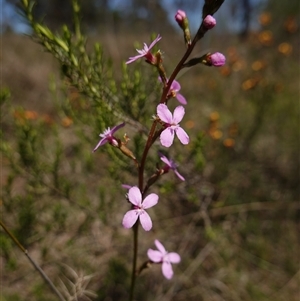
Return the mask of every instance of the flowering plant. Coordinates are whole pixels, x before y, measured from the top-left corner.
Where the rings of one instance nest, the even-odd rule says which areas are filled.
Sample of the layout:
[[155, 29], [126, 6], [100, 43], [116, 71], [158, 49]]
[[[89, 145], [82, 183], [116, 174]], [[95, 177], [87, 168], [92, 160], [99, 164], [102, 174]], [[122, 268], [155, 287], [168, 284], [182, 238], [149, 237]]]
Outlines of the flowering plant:
[[[181, 85], [175, 79], [179, 71], [185, 67], [190, 67], [200, 63], [209, 66], [214, 66], [218, 67], [224, 65], [225, 61], [225, 57], [220, 53], [206, 54], [201, 57], [188, 60], [191, 53], [198, 40], [202, 38], [207, 31], [211, 29], [216, 25], [216, 21], [212, 15], [216, 10], [216, 6], [220, 6], [220, 1], [215, 1], [215, 6], [206, 0], [206, 10], [213, 13], [203, 14], [203, 21], [192, 41], [191, 38], [187, 16], [185, 12], [179, 9], [175, 16], [175, 19], [182, 30], [187, 49], [183, 57], [175, 68], [170, 77], [168, 77], [163, 66], [163, 61], [160, 50], [156, 52], [152, 49], [162, 38], [159, 34], [150, 45], [149, 48], [145, 42], [143, 50], [137, 50], [138, 55], [129, 58], [126, 64], [130, 64], [141, 58], [145, 58], [146, 62], [156, 68], [159, 76], [159, 80], [163, 85], [163, 91], [156, 108], [156, 112], [142, 155], [140, 159], [135, 159], [138, 171], [138, 185], [132, 187], [128, 185], [122, 185], [129, 190], [128, 192], [128, 199], [131, 204], [131, 209], [124, 215], [122, 224], [125, 229], [132, 228], [134, 238], [132, 278], [130, 294], [130, 300], [132, 300], [136, 277], [136, 268], [138, 244], [138, 234], [139, 220], [144, 230], [149, 232], [152, 228], [152, 221], [146, 209], [152, 207], [158, 203], [158, 194], [152, 193], [144, 198], [146, 191], [158, 180], [160, 176], [168, 172], [170, 169], [174, 171], [178, 178], [183, 181], [186, 179], [177, 171], [177, 164], [172, 160], [161, 154], [160, 157], [165, 164], [163, 168], [159, 169], [150, 177], [144, 186], [144, 170], [149, 150], [158, 137], [162, 146], [168, 148], [173, 145], [175, 134], [183, 145], [187, 145], [190, 141], [190, 137], [180, 125], [185, 113], [185, 108], [182, 106], [177, 106], [172, 114], [168, 106], [168, 100], [174, 96], [183, 105], [188, 105], [185, 97], [180, 94]], [[160, 263], [162, 266], [162, 273], [167, 279], [171, 279], [173, 275], [172, 263], [179, 263], [181, 259], [179, 254], [174, 252], [168, 253], [160, 241], [156, 239], [155, 244], [158, 250], [149, 249], [147, 253], [151, 263]], [[109, 128], [101, 135], [102, 139], [98, 144], [95, 149], [107, 142], [114, 146], [118, 147], [123, 144], [112, 135], [122, 126], [118, 125], [111, 130]], [[148, 266], [146, 261], [139, 269], [139, 273]]]
[[[137, 276], [144, 270], [154, 263], [161, 264], [163, 276], [168, 279], [172, 279], [174, 272], [171, 264], [175, 264], [181, 261], [180, 255], [175, 252], [167, 252], [165, 246], [156, 238], [154, 242], [157, 250], [149, 249], [147, 253], [149, 259], [138, 267], [139, 231], [139, 224], [147, 233], [142, 237], [146, 239], [147, 235], [155, 226], [155, 209], [163, 202], [156, 192], [147, 193], [160, 178], [172, 170], [180, 181], [186, 180], [177, 170], [178, 165], [171, 159], [160, 153], [160, 160], [165, 164], [160, 168], [158, 162], [151, 175], [148, 179], [146, 169], [151, 168], [149, 157], [149, 149], [156, 147], [159, 141], [161, 146], [168, 149], [173, 145], [175, 136], [184, 146], [189, 144], [191, 139], [188, 133], [181, 127], [180, 123], [189, 107], [186, 98], [180, 93], [181, 87], [176, 78], [181, 70], [198, 64], [219, 67], [225, 64], [225, 57], [220, 53], [207, 53], [199, 57], [190, 58], [196, 44], [211, 29], [217, 24], [213, 15], [219, 8], [224, 0], [206, 1], [203, 10], [202, 21], [193, 39], [189, 26], [188, 15], [182, 10], [178, 10], [175, 16], [176, 21], [182, 31], [186, 49], [171, 73], [166, 72], [162, 52], [155, 49], [162, 38], [159, 33], [149, 46], [145, 43], [143, 49], [136, 49], [138, 55], [129, 57], [124, 65], [125, 75], [129, 64], [133, 63], [140, 59], [144, 59], [149, 67], [155, 68], [156, 73], [153, 78], [157, 83], [157, 76], [163, 87], [160, 97], [155, 100], [155, 107], [150, 108], [153, 116], [151, 127], [148, 129], [146, 124], [140, 124], [139, 117], [144, 113], [143, 108], [150, 107], [149, 102], [136, 102], [136, 98], [142, 98], [147, 93], [140, 93], [140, 95], [131, 95], [129, 86], [136, 85], [125, 78], [122, 88], [126, 93], [122, 97], [127, 98], [126, 107], [131, 106], [130, 110], [125, 110], [120, 103], [119, 99], [110, 98], [110, 89], [102, 84], [101, 77], [104, 73], [102, 67], [100, 46], [95, 44], [95, 54], [89, 57], [82, 50], [85, 46], [85, 40], [81, 34], [78, 23], [79, 17], [75, 14], [75, 34], [74, 38], [65, 26], [64, 29], [63, 38], [55, 35], [48, 29], [35, 22], [32, 10], [34, 6], [31, 0], [22, 0], [24, 12], [44, 47], [51, 52], [60, 60], [64, 74], [77, 89], [84, 94], [96, 99], [98, 107], [94, 111], [100, 115], [96, 125], [103, 131], [100, 135], [100, 139], [92, 150], [93, 154], [100, 149], [107, 150], [120, 163], [119, 157], [130, 159], [135, 170], [132, 174], [137, 176], [135, 186], [123, 185], [128, 191], [126, 197], [128, 208], [122, 212], [123, 220], [118, 222], [128, 231], [132, 228], [133, 242], [133, 256], [129, 300], [133, 301]], [[120, 132], [126, 128], [128, 124], [135, 126], [139, 132], [145, 134], [142, 138], [132, 139], [137, 146], [134, 150], [130, 143], [131, 139], [126, 133], [121, 137]], [[174, 110], [170, 108], [171, 98], [176, 98], [180, 104]], [[74, 12], [78, 12], [78, 1], [72, 0]], [[137, 75], [136, 80], [140, 85], [143, 78]], [[115, 119], [120, 121], [114, 125]], [[73, 53], [73, 48], [79, 50]], [[121, 162], [120, 169], [124, 167]]]

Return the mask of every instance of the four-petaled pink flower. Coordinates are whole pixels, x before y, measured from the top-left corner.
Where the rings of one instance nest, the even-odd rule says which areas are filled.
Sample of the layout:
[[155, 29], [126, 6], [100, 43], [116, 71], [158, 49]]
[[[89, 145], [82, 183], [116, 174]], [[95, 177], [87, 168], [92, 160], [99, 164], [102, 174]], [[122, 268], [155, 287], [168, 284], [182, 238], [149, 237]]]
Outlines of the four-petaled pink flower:
[[185, 179], [177, 170], [178, 165], [171, 159], [169, 159], [165, 156], [163, 154], [159, 154], [161, 159], [165, 164], [165, 167], [164, 165], [163, 169], [166, 174], [171, 168], [180, 180], [185, 181]]
[[102, 134], [98, 135], [102, 138], [94, 149], [93, 152], [94, 152], [101, 146], [107, 143], [108, 143], [114, 146], [118, 146], [118, 142], [116, 138], [114, 137], [114, 133], [119, 129], [123, 127], [124, 127], [125, 123], [122, 123], [118, 125], [113, 127], [111, 130], [109, 126]]
[[170, 147], [172, 145], [174, 138], [174, 136], [175, 132], [177, 136], [181, 143], [185, 145], [189, 143], [189, 137], [185, 131], [180, 127], [179, 123], [182, 119], [185, 113], [184, 107], [183, 106], [179, 106], [175, 108], [173, 116], [169, 109], [168, 109], [167, 105], [163, 104], [159, 104], [157, 107], [157, 114], [160, 119], [165, 123], [165, 127], [166, 127], [162, 132], [160, 136], [160, 140], [162, 145], [166, 147]]
[[150, 51], [154, 46], [162, 37], [159, 35], [158, 35], [155, 40], [151, 43], [149, 47], [148, 47], [146, 43], [144, 43], [144, 48], [141, 50], [136, 49], [136, 50], [139, 54], [139, 55], [132, 57], [130, 57], [128, 61], [125, 63], [127, 64], [131, 63], [139, 59], [140, 58], [145, 57], [146, 61], [150, 63], [155, 64], [156, 59], [152, 54]]
[[[187, 103], [187, 102], [185, 98], [182, 94], [178, 93], [180, 91], [181, 87], [181, 86], [178, 81], [174, 80], [173, 81], [170, 88], [170, 92], [173, 93], [176, 98], [181, 104], [186, 105]], [[162, 82], [161, 78], [160, 77], [158, 78], [160, 82]]]
[[128, 211], [124, 216], [123, 221], [122, 223], [125, 228], [131, 228], [136, 222], [139, 217], [141, 224], [145, 231], [149, 231], [152, 227], [152, 223], [151, 219], [149, 215], [145, 210], [156, 205], [159, 199], [158, 195], [154, 193], [150, 194], [145, 198], [143, 202], [142, 201], [142, 195], [140, 190], [138, 187], [134, 186], [129, 189], [128, 196], [129, 201], [133, 204], [133, 209]]
[[150, 260], [155, 263], [162, 263], [162, 272], [164, 276], [168, 279], [171, 279], [173, 276], [173, 271], [171, 263], [179, 263], [181, 259], [179, 254], [178, 254], [174, 252], [167, 252], [163, 245], [157, 240], [155, 240], [155, 244], [158, 250], [148, 249], [147, 254]]

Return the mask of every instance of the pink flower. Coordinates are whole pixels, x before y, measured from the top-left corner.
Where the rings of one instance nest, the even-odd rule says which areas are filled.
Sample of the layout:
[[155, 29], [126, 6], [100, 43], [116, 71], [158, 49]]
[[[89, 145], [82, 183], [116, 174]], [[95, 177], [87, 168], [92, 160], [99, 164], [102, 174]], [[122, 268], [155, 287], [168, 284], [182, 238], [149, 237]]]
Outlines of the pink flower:
[[203, 23], [204, 27], [207, 29], [211, 29], [216, 25], [216, 21], [214, 17], [210, 15], [208, 15], [204, 18]]
[[116, 138], [114, 137], [114, 133], [119, 129], [123, 127], [124, 127], [125, 123], [122, 123], [118, 125], [113, 127], [111, 130], [109, 126], [102, 134], [98, 135], [102, 138], [94, 149], [93, 152], [95, 152], [98, 148], [106, 143], [108, 143], [114, 146], [118, 146], [118, 142]]
[[147, 254], [150, 260], [155, 263], [162, 263], [162, 272], [164, 276], [168, 279], [171, 279], [173, 276], [173, 271], [171, 263], [179, 263], [181, 260], [180, 255], [174, 252], [172, 252], [168, 253], [165, 249], [163, 245], [157, 240], [155, 240], [155, 244], [158, 250], [148, 249]]
[[[173, 80], [173, 81], [170, 88], [170, 92], [173, 93], [174, 93], [174, 95], [181, 104], [186, 105], [187, 103], [187, 102], [184, 96], [177, 92], [179, 92], [181, 88], [181, 85], [175, 80]], [[162, 82], [161, 78], [159, 76], [159, 81]]]
[[174, 138], [174, 136], [175, 132], [177, 136], [181, 143], [185, 145], [189, 143], [189, 137], [185, 131], [180, 127], [179, 123], [182, 119], [185, 113], [184, 107], [183, 106], [179, 106], [175, 108], [173, 116], [169, 109], [168, 109], [167, 105], [163, 104], [159, 104], [157, 107], [157, 114], [160, 119], [165, 123], [165, 127], [166, 127], [162, 132], [160, 136], [160, 140], [162, 145], [166, 147], [170, 147], [172, 145]]
[[180, 180], [185, 181], [185, 179], [177, 170], [178, 165], [171, 159], [169, 159], [165, 156], [161, 154], [159, 154], [161, 159], [165, 164], [164, 169], [163, 167], [164, 173], [167, 173], [171, 168]]
[[148, 195], [144, 200], [142, 203], [142, 195], [139, 188], [135, 186], [129, 189], [128, 196], [129, 201], [133, 204], [133, 209], [128, 211], [124, 216], [122, 224], [123, 224], [124, 228], [131, 228], [136, 222], [139, 217], [141, 224], [145, 231], [149, 231], [152, 227], [152, 223], [151, 219], [149, 215], [145, 210], [154, 206], [157, 204], [159, 198], [158, 195], [153, 193]]
[[221, 53], [217, 52], [213, 54], [210, 54], [208, 57], [208, 62], [211, 66], [220, 67], [224, 65], [226, 60], [225, 56]]
[[158, 35], [155, 40], [151, 43], [149, 47], [148, 47], [146, 43], [144, 43], [144, 48], [141, 50], [136, 49], [139, 54], [139, 55], [132, 57], [130, 57], [128, 61], [125, 63], [127, 64], [131, 63], [139, 59], [140, 58], [145, 57], [146, 61], [150, 63], [155, 63], [156, 59], [151, 53], [150, 51], [154, 46], [162, 37], [159, 35]]

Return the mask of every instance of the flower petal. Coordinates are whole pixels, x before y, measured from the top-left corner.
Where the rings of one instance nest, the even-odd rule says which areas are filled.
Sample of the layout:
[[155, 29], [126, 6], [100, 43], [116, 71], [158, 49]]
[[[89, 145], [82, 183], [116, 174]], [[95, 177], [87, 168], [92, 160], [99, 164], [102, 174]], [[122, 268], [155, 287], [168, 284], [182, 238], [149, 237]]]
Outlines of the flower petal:
[[176, 170], [178, 169], [174, 169], [174, 172], [179, 179], [183, 181], [185, 181], [185, 178]]
[[167, 254], [168, 261], [172, 263], [179, 263], [181, 260], [181, 258], [179, 254], [174, 252], [171, 252]]
[[173, 276], [173, 272], [172, 265], [168, 262], [163, 262], [162, 265], [162, 272], [163, 274], [167, 279], [171, 279]]
[[158, 195], [154, 193], [150, 194], [144, 199], [144, 200], [142, 204], [143, 208], [146, 209], [150, 208], [154, 206], [158, 203], [158, 199], [159, 199]]
[[170, 128], [166, 128], [161, 134], [160, 137], [160, 141], [162, 145], [166, 147], [170, 147], [172, 145], [174, 138], [174, 130]]
[[166, 249], [164, 247], [159, 240], [156, 239], [154, 242], [157, 248], [161, 253], [163, 255], [167, 253]]
[[164, 163], [170, 167], [172, 166], [171, 163], [167, 157], [161, 154], [160, 153], [160, 158]]
[[175, 80], [174, 79], [170, 88], [171, 90], [175, 90], [177, 93], [181, 88], [181, 86], [178, 81]]
[[157, 107], [157, 114], [160, 119], [164, 122], [170, 124], [172, 124], [172, 119], [173, 121], [172, 114], [168, 108], [167, 105], [163, 104], [159, 104]]
[[158, 34], [158, 35], [155, 39], [150, 45], [148, 49], [148, 51], [160, 40], [163, 38]]
[[139, 215], [136, 210], [131, 210], [127, 212], [126, 213], [123, 218], [122, 224], [124, 228], [130, 228], [135, 224], [137, 220]]
[[148, 249], [147, 254], [149, 259], [154, 262], [157, 263], [162, 262], [162, 260], [163, 256], [162, 256], [161, 252], [157, 251], [158, 250]]
[[113, 135], [116, 131], [125, 126], [125, 122], [124, 122], [120, 124], [116, 126], [115, 126], [111, 129], [110, 134]]
[[142, 196], [140, 190], [137, 186], [134, 186], [129, 189], [128, 194], [129, 201], [133, 204], [140, 207], [142, 202]]
[[126, 61], [126, 65], [127, 64], [131, 63], [139, 59], [140, 58], [144, 57], [144, 54], [141, 54], [133, 57], [129, 57], [129, 59], [130, 60]]
[[105, 137], [101, 139], [96, 146], [93, 151], [94, 152], [101, 146], [108, 142], [108, 139]]
[[181, 143], [185, 145], [189, 143], [189, 137], [185, 131], [180, 127], [178, 127], [176, 131], [176, 134]]
[[181, 122], [180, 121], [183, 119], [185, 112], [185, 110], [183, 106], [179, 106], [175, 108], [173, 115], [173, 123], [177, 124]]
[[149, 215], [146, 211], [142, 211], [144, 212], [141, 212], [140, 216], [139, 216], [141, 224], [144, 230], [147, 231], [151, 230], [152, 226], [152, 221]]
[[188, 104], [187, 103], [187, 102], [184, 96], [179, 93], [176, 93], [176, 97], [179, 102], [184, 105]]
[[121, 186], [126, 189], [129, 190], [131, 187], [132, 189], [132, 186], [127, 184], [122, 184]]

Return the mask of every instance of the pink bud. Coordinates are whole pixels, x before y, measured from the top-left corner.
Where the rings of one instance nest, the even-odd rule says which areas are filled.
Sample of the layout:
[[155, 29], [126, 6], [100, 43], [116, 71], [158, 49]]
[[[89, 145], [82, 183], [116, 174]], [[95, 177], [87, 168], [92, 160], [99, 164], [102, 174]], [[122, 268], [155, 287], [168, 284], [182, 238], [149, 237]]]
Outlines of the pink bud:
[[216, 21], [214, 17], [210, 15], [207, 15], [203, 21], [203, 24], [206, 29], [211, 29], [216, 25]]
[[183, 22], [186, 17], [186, 15], [185, 11], [181, 10], [178, 10], [175, 16], [175, 19], [180, 26], [181, 26]]
[[210, 55], [208, 58], [211, 65], [216, 67], [220, 67], [224, 65], [226, 60], [225, 56], [221, 53], [217, 52], [215, 53]]

